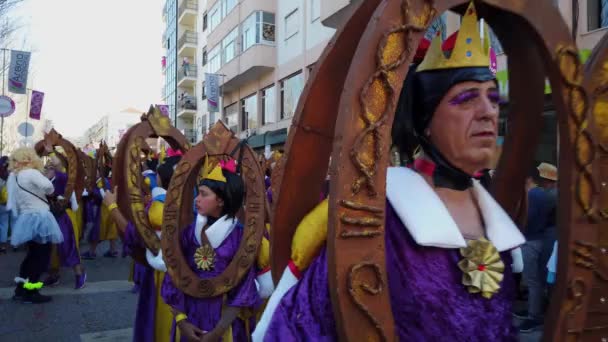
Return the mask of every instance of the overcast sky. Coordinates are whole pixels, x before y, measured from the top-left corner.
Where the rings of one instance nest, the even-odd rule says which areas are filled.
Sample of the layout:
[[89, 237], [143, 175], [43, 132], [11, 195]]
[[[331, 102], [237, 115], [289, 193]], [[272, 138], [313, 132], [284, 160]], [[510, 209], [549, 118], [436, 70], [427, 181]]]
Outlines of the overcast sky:
[[24, 4], [15, 12], [23, 27], [19, 32], [17, 48], [24, 46], [33, 52], [31, 61], [33, 72], [27, 86], [46, 93], [43, 108], [43, 117], [53, 120], [55, 128], [65, 136], [74, 137], [79, 136], [105, 114], [118, 111], [127, 107], [134, 107], [145, 111], [151, 103], [160, 103], [162, 81], [161, 58], [164, 52], [160, 42], [164, 27], [162, 16], [163, 0], [25, 0]]

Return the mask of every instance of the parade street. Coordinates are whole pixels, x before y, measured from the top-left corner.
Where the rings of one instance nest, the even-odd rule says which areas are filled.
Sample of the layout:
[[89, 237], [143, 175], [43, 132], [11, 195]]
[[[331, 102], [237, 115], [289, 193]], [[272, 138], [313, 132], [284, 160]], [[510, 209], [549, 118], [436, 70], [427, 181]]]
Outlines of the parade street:
[[[73, 271], [64, 267], [61, 272], [61, 284], [52, 288], [45, 288], [45, 293], [53, 296], [53, 302], [41, 305], [25, 305], [13, 301], [14, 285], [13, 278], [18, 272], [18, 267], [25, 254], [23, 248], [16, 253], [11, 250], [5, 255], [0, 255], [0, 337], [0, 341], [38, 342], [43, 341], [72, 342], [83, 341], [114, 341], [119, 342], [132, 340], [132, 327], [135, 315], [137, 294], [131, 293], [132, 283], [128, 282], [131, 262], [131, 258], [106, 258], [99, 256], [94, 260], [84, 260], [88, 276], [86, 287], [79, 290], [74, 290], [74, 278]], [[107, 242], [99, 246], [100, 251], [107, 250]]]
[[[63, 268], [61, 274], [61, 283], [55, 287], [45, 289], [45, 293], [53, 296], [53, 301], [43, 305], [22, 305], [11, 300], [14, 290], [14, 284], [10, 275], [18, 273], [19, 260], [23, 258], [25, 251], [21, 250], [15, 253], [11, 250], [5, 255], [0, 255], [0, 296], [0, 341], [38, 342], [42, 341], [81, 342], [120, 342], [132, 340], [132, 328], [135, 314], [137, 295], [131, 292], [133, 284], [128, 281], [131, 264], [131, 258], [106, 258], [99, 256], [94, 260], [84, 260], [88, 276], [86, 287], [80, 290], [74, 290], [73, 271]], [[520, 341], [525, 342], [541, 341], [542, 331], [536, 331], [528, 334], [521, 334]], [[107, 242], [99, 246], [99, 251], [107, 249]]]

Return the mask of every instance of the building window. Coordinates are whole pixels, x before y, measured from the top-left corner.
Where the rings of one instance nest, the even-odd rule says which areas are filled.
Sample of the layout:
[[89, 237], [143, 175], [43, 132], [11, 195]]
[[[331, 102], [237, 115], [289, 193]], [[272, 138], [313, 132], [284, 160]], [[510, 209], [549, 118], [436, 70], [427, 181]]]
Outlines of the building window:
[[608, 27], [608, 0], [588, 0], [587, 3], [588, 29], [590, 31], [606, 27]]
[[229, 127], [230, 131], [231, 129], [234, 133], [238, 133], [238, 102], [233, 104], [232, 104], [224, 108], [224, 120], [225, 124]]
[[208, 24], [208, 16], [206, 12], [203, 15], [203, 23], [202, 30], [203, 32], [207, 30]]
[[202, 51], [202, 66], [205, 66], [207, 64], [208, 60], [207, 50], [205, 46]]
[[203, 101], [207, 99], [206, 91], [205, 82], [202, 82], [202, 93], [201, 91], [202, 95], [202, 99]]
[[248, 97], [242, 100], [241, 101], [241, 120], [242, 130], [244, 131], [248, 129], [254, 129], [258, 127], [258, 113], [257, 108], [258, 110], [257, 94], [253, 94]]
[[275, 113], [276, 105], [276, 94], [275, 87], [276, 86], [272, 85], [262, 90], [261, 95], [262, 93], [262, 115], [263, 125], [264, 125], [276, 122], [276, 117]]
[[223, 4], [222, 9], [222, 18], [224, 18], [236, 7], [237, 1], [238, 0], [221, 0], [222, 4]]
[[285, 17], [285, 40], [288, 40], [298, 34], [300, 25], [299, 14], [299, 13], [298, 9], [295, 9], [295, 10], [291, 12], [286, 16]]
[[222, 41], [223, 57], [223, 64], [227, 63], [236, 57], [237, 53], [237, 44], [238, 30], [238, 26], [229, 33], [226, 36]]
[[304, 78], [301, 71], [297, 73], [286, 78], [280, 82], [281, 88], [281, 119], [289, 118], [293, 116], [295, 112], [301, 93], [304, 87]]
[[208, 58], [209, 59], [208, 68], [209, 73], [214, 73], [218, 71], [221, 67], [221, 46], [219, 43], [217, 46], [212, 49], [209, 53]]
[[266, 44], [274, 44], [275, 38], [275, 22], [274, 24], [275, 16], [271, 13], [259, 11], [253, 13], [241, 24], [242, 38], [242, 51], [245, 51], [255, 44], [265, 43]]
[[321, 13], [320, 4], [320, 0], [310, 0], [311, 8], [311, 22], [314, 22], [320, 19]]
[[221, 0], [218, 0], [215, 5], [211, 8], [208, 15], [209, 17], [209, 27], [210, 31], [213, 31], [220, 23], [222, 19], [221, 10]]

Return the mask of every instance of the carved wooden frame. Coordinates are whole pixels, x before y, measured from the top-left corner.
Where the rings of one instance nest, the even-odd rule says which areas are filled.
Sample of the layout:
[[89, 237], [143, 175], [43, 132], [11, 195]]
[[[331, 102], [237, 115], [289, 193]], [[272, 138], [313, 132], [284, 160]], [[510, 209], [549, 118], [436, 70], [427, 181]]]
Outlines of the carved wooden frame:
[[[410, 62], [424, 32], [434, 17], [450, 8], [462, 13], [468, 4], [467, 0], [365, 0], [354, 9], [350, 18], [331, 40], [307, 83], [293, 121], [286, 147], [286, 154], [275, 171], [283, 174], [278, 188], [272, 238], [272, 268], [275, 282], [287, 265], [294, 231], [300, 221], [316, 204], [332, 151], [329, 227], [328, 236], [328, 268], [333, 307], [340, 340], [397, 340], [388, 292], [384, 250], [385, 170], [388, 165], [391, 129], [396, 104]], [[509, 56], [510, 107], [509, 120], [513, 133], [508, 136], [496, 174], [493, 190], [495, 198], [512, 215], [516, 214], [520, 193], [511, 191], [516, 187], [523, 188], [527, 170], [520, 165], [530, 165], [542, 121], [545, 76], [550, 80], [559, 121], [560, 147], [559, 218], [560, 242], [559, 279], [545, 331], [546, 340], [560, 340], [575, 337], [596, 338], [608, 330], [607, 319], [587, 314], [591, 293], [604, 293], [605, 286], [597, 290], [591, 287], [595, 266], [594, 253], [605, 251], [608, 246], [588, 245], [589, 238], [600, 231], [601, 225], [597, 204], [600, 175], [605, 183], [606, 169], [598, 170], [597, 133], [591, 111], [589, 93], [583, 83], [583, 67], [578, 57], [578, 51], [558, 10], [550, 0], [475, 0], [479, 14], [491, 25]], [[606, 72], [601, 79], [606, 84]]]
[[224, 272], [218, 276], [208, 279], [201, 279], [192, 271], [181, 250], [181, 236], [184, 229], [193, 222], [193, 190], [196, 185], [206, 155], [216, 160], [229, 155], [239, 147], [240, 141], [220, 120], [209, 132], [202, 141], [185, 154], [177, 166], [167, 194], [164, 209], [161, 243], [165, 262], [169, 273], [175, 286], [188, 295], [198, 298], [207, 298], [223, 295], [239, 284], [242, 278], [254, 264], [259, 247], [261, 243], [265, 228], [266, 202], [264, 176], [261, 166], [254, 151], [247, 145], [241, 146], [241, 174], [246, 185], [245, 214], [243, 236], [237, 252]]
[[[73, 144], [61, 136], [55, 129], [51, 129], [51, 131], [45, 134], [43, 139], [36, 143], [35, 148], [39, 156], [44, 156], [48, 155], [47, 151], [52, 150], [58, 146], [64, 150], [65, 154], [65, 158], [64, 162], [66, 166], [68, 179], [63, 197], [68, 201], [74, 191], [81, 189], [80, 195], [84, 186], [84, 170], [79, 161], [77, 150]], [[64, 157], [57, 153], [58, 157], [64, 159]]]
[[157, 255], [160, 248], [160, 240], [151, 226], [145, 210], [145, 205], [142, 188], [144, 183], [141, 171], [141, 149], [148, 149], [145, 139], [149, 137], [162, 137], [174, 148], [185, 152], [190, 149], [190, 144], [182, 133], [171, 125], [170, 119], [162, 114], [158, 106], [151, 106], [147, 114], [142, 115], [141, 122], [129, 128], [119, 143], [114, 157], [112, 181], [113, 185], [119, 189], [117, 198], [119, 207], [122, 213], [126, 215], [127, 219], [134, 224], [146, 246], [153, 254]]
[[85, 177], [84, 182], [84, 187], [90, 195], [96, 187], [97, 164], [95, 159], [85, 153], [81, 150], [78, 150], [79, 159], [83, 165], [83, 169]]

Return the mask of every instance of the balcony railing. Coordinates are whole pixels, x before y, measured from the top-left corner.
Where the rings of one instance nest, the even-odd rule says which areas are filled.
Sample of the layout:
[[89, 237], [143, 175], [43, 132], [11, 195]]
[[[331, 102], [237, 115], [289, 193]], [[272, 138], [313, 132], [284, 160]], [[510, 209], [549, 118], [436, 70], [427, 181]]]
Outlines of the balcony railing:
[[198, 38], [197, 33], [193, 31], [187, 30], [181, 36], [178, 41], [178, 49], [182, 49], [186, 44], [190, 44], [196, 46], [198, 43]]
[[179, 103], [179, 108], [182, 110], [196, 110], [197, 108], [197, 104], [196, 97], [194, 96], [186, 95], [188, 96], [184, 96], [178, 101]]
[[199, 11], [198, 10], [198, 1], [194, 0], [186, 0], [182, 2], [178, 9], [178, 15], [180, 18], [182, 14], [187, 10]]
[[187, 66], [180, 66], [178, 74], [178, 82], [187, 77], [190, 78], [197, 78], [197, 69], [196, 65], [192, 64], [190, 64], [186, 67]]
[[197, 133], [195, 129], [185, 129], [184, 132], [184, 134], [187, 140], [192, 144], [198, 143], [197, 142]]

